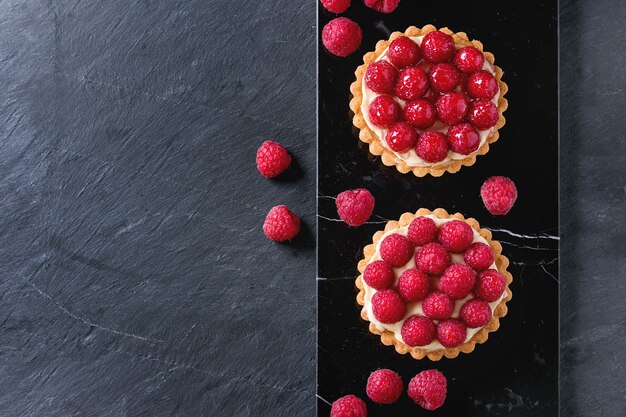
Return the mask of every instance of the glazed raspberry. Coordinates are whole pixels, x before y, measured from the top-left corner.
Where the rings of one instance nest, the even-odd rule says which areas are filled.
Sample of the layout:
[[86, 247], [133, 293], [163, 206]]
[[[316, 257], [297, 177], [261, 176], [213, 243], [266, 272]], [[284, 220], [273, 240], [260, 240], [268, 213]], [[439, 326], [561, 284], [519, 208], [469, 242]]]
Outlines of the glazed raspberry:
[[499, 118], [499, 114], [496, 105], [489, 100], [482, 99], [472, 100], [469, 106], [468, 113], [468, 120], [473, 126], [480, 130], [486, 130], [496, 125]]
[[450, 92], [439, 97], [436, 102], [436, 106], [438, 117], [441, 121], [449, 125], [457, 124], [463, 120], [467, 112], [469, 106], [467, 98], [462, 93], [456, 92]]
[[435, 291], [428, 295], [422, 304], [422, 309], [425, 316], [434, 320], [443, 320], [449, 318], [453, 312], [454, 308], [454, 303], [446, 294], [440, 291]]
[[336, 14], [340, 14], [344, 12], [350, 7], [351, 0], [321, 0], [322, 5], [329, 11]]
[[480, 136], [475, 127], [468, 123], [459, 123], [449, 128], [447, 132], [447, 138], [451, 151], [464, 155], [468, 155], [477, 150], [480, 144]]
[[464, 323], [456, 319], [449, 319], [439, 323], [436, 330], [437, 338], [444, 347], [452, 348], [460, 345], [464, 343], [467, 335], [467, 329]]
[[466, 265], [458, 264], [453, 264], [447, 268], [441, 277], [439, 285], [442, 291], [448, 295], [452, 299], [463, 299], [471, 292], [476, 282], [476, 275], [474, 271]]
[[385, 139], [390, 149], [396, 152], [405, 152], [414, 147], [418, 138], [418, 134], [412, 125], [406, 122], [397, 122], [387, 131]]
[[284, 205], [280, 205], [272, 208], [267, 215], [263, 227], [264, 234], [270, 239], [276, 241], [283, 241], [290, 240], [296, 236], [300, 232], [301, 224], [299, 217]]
[[420, 270], [414, 269], [408, 269], [401, 274], [398, 281], [398, 292], [403, 299], [408, 302], [415, 302], [423, 300], [428, 295], [430, 287], [430, 281], [428, 276]]
[[398, 121], [401, 113], [400, 105], [391, 97], [387, 95], [379, 95], [371, 103], [369, 109], [369, 114], [371, 122], [377, 126], [384, 128], [389, 128]]
[[436, 109], [434, 105], [431, 101], [423, 98], [407, 102], [403, 110], [403, 118], [418, 129], [426, 129], [432, 126], [436, 120]]
[[367, 408], [365, 402], [359, 398], [353, 395], [348, 395], [338, 399], [332, 404], [331, 408], [330, 417], [367, 417]]
[[476, 271], [480, 271], [484, 270], [488, 268], [493, 264], [494, 260], [493, 253], [489, 245], [481, 242], [476, 242], [469, 247], [464, 254], [464, 260], [467, 265]]
[[396, 96], [404, 100], [414, 100], [419, 98], [425, 94], [429, 88], [428, 77], [425, 72], [421, 67], [411, 66], [412, 67], [407, 67], [400, 71], [394, 91]]
[[394, 66], [401, 69], [408, 66], [412, 66], [418, 63], [421, 58], [421, 49], [417, 44], [408, 37], [404, 36], [401, 36], [392, 41], [387, 54], [388, 58]]
[[428, 345], [433, 341], [436, 329], [434, 324], [430, 319], [420, 316], [414, 315], [407, 318], [404, 322], [401, 331], [401, 335], [404, 343], [411, 347]]
[[428, 274], [442, 274], [451, 263], [451, 257], [447, 250], [441, 245], [437, 243], [429, 243], [420, 249], [415, 256], [416, 265], [419, 269]]
[[439, 31], [434, 31], [427, 34], [423, 39], [421, 45], [422, 52], [424, 57], [431, 62], [435, 63], [447, 61], [455, 54], [455, 45], [452, 36]]
[[384, 60], [376, 61], [370, 64], [367, 68], [364, 78], [366, 86], [373, 91], [379, 93], [384, 94], [392, 92], [396, 82], [398, 74], [398, 72], [392, 64]]
[[279, 143], [271, 141], [264, 141], [257, 151], [256, 160], [257, 168], [260, 173], [267, 178], [272, 178], [278, 175], [288, 168], [292, 160], [291, 156], [289, 154]]
[[409, 384], [407, 392], [409, 397], [418, 405], [424, 409], [432, 411], [442, 406], [445, 402], [447, 391], [447, 381], [444, 375], [435, 369], [423, 371], [412, 378]]
[[466, 83], [467, 94], [472, 98], [491, 99], [495, 96], [498, 91], [498, 84], [496, 79], [489, 71], [480, 70], [470, 75]]
[[408, 238], [399, 234], [391, 234], [383, 239], [380, 245], [380, 257], [393, 267], [399, 267], [405, 265], [410, 259], [413, 254], [414, 249]]
[[466, 46], [456, 51], [454, 59], [454, 64], [461, 72], [466, 73], [472, 73], [482, 69], [484, 62], [484, 56], [482, 52], [476, 48], [472, 46]]
[[344, 17], [340, 17], [332, 20], [325, 25], [322, 32], [322, 41], [327, 50], [336, 56], [345, 57], [356, 51], [360, 45], [362, 37], [362, 32], [360, 27], [356, 22]]
[[485, 206], [490, 213], [494, 215], [504, 215], [508, 213], [515, 203], [518, 195], [517, 189], [514, 182], [509, 178], [501, 176], [494, 176], [487, 179], [482, 186], [480, 191], [481, 197]]
[[434, 163], [443, 161], [448, 156], [448, 144], [445, 136], [442, 132], [426, 131], [421, 134], [417, 142], [415, 151], [419, 157], [428, 162]]
[[468, 328], [477, 328], [485, 326], [490, 321], [492, 314], [491, 308], [487, 302], [481, 300], [473, 299], [466, 302], [460, 310], [460, 318]]
[[449, 252], [460, 253], [466, 250], [472, 243], [474, 234], [473, 233], [473, 229], [466, 222], [459, 220], [451, 220], [441, 225], [438, 230], [437, 237], [437, 241], [446, 248]]
[[493, 269], [487, 269], [479, 274], [477, 280], [474, 290], [475, 295], [482, 300], [489, 302], [493, 302], [499, 299], [502, 295], [506, 287], [506, 281], [503, 275], [502, 275], [497, 271]]
[[363, 280], [371, 287], [377, 290], [387, 289], [391, 286], [394, 280], [394, 276], [392, 268], [385, 262], [380, 260], [369, 263], [366, 267], [363, 273]]
[[336, 206], [341, 219], [350, 226], [359, 226], [366, 222], [370, 217], [374, 208], [375, 200], [371, 193], [367, 189], [347, 190], [339, 194], [336, 199]]
[[406, 312], [406, 305], [398, 293], [392, 290], [381, 290], [374, 294], [371, 299], [372, 311], [375, 318], [380, 322], [390, 324], [397, 322], [403, 319]]
[[408, 239], [416, 246], [423, 246], [433, 241], [437, 232], [437, 226], [432, 218], [421, 216], [414, 219], [409, 225], [407, 232]]
[[400, 0], [364, 0], [364, 4], [368, 7], [382, 13], [387, 13], [387, 14], [392, 12], [396, 9], [400, 2]]
[[439, 63], [430, 67], [429, 72], [429, 78], [432, 88], [440, 92], [444, 93], [453, 91], [459, 84], [460, 80], [460, 73], [452, 64], [446, 63]]
[[402, 380], [398, 374], [388, 369], [379, 369], [379, 370], [372, 372], [367, 380], [366, 391], [367, 396], [374, 402], [380, 404], [391, 404], [397, 401], [400, 397], [404, 388]]

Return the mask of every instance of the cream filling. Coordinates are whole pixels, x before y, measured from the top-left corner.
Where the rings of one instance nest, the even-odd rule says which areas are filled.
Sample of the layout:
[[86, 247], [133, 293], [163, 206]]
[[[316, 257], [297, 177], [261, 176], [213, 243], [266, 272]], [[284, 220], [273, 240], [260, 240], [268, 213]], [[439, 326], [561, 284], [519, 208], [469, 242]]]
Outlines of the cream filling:
[[[407, 304], [407, 310], [404, 317], [401, 321], [390, 324], [379, 322], [374, 316], [371, 309], [371, 298], [377, 291], [362, 280], [365, 292], [364, 303], [364, 309], [370, 322], [374, 324], [380, 332], [386, 330], [392, 332], [397, 340], [404, 343], [401, 333], [401, 329], [405, 320], [412, 315], [416, 315], [423, 316], [422, 302], [415, 302]], [[400, 228], [388, 231], [381, 238], [377, 244], [375, 253], [370, 260], [370, 263], [382, 259], [380, 255], [380, 244], [386, 236], [396, 233], [405, 236], [407, 235], [408, 225]], [[408, 269], [412, 269], [416, 268], [414, 256], [412, 256], [409, 262], [401, 267], [393, 268], [395, 278], [394, 287], [401, 273]], [[454, 300], [454, 309], [451, 318], [459, 318], [459, 313], [461, 308], [465, 302], [475, 297], [470, 293], [467, 297], [461, 300]], [[439, 350], [446, 348], [436, 339], [428, 345], [418, 347], [429, 351]], [[472, 228], [474, 237], [473, 242], [480, 242], [488, 244], [485, 238], [480, 235], [476, 230]], [[468, 328], [465, 342], [469, 341], [482, 327], [480, 328]], [[452, 259], [452, 263], [465, 264], [462, 254], [451, 254]], [[506, 295], [507, 291], [504, 291], [501, 297], [496, 301], [489, 303], [492, 312], [492, 316], [496, 307]], [[438, 227], [442, 224], [455, 219], [440, 219], [432, 215], [425, 216], [433, 219]], [[495, 262], [488, 268], [497, 270]], [[438, 324], [438, 319], [433, 321]], [[416, 251], [420, 249], [417, 246]]]
[[[385, 141], [387, 130], [379, 127], [371, 123], [369, 116], [369, 105], [379, 94], [366, 87], [365, 82], [362, 82], [362, 92], [363, 98], [361, 106], [361, 112], [368, 127], [380, 138], [381, 144], [410, 166], [415, 167], [431, 166], [435, 164], [426, 161], [419, 157], [413, 148], [406, 152], [400, 153], [391, 150]], [[436, 163], [439, 164], [452, 160], [460, 160], [469, 156], [450, 151], [447, 156], [443, 161]], [[483, 145], [495, 127], [485, 130], [479, 130], [480, 142], [478, 149]], [[438, 120], [432, 127], [426, 130], [442, 132], [446, 134], [448, 126]], [[494, 66], [485, 59], [483, 69], [489, 72], [496, 76]], [[388, 48], [375, 60], [377, 61], [383, 59], [388, 61], [387, 56]], [[423, 36], [409, 37], [419, 45], [421, 45]], [[430, 66], [424, 59], [419, 65], [427, 71]], [[491, 101], [497, 106], [500, 93], [499, 89], [498, 92]], [[393, 97], [404, 109], [405, 101], [397, 97]], [[465, 45], [456, 44], [458, 50]], [[460, 87], [457, 87], [457, 91], [460, 91]], [[425, 130], [417, 130], [421, 133]]]

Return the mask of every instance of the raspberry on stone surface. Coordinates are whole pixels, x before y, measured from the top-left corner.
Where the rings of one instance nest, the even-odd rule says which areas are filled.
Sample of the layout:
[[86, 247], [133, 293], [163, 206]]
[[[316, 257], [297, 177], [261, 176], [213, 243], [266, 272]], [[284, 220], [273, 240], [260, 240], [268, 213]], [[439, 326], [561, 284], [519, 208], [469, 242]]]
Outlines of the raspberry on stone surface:
[[411, 379], [407, 391], [408, 395], [416, 404], [425, 409], [431, 411], [439, 408], [444, 404], [447, 393], [447, 381], [444, 375], [439, 371], [433, 369], [421, 372]]
[[447, 63], [439, 63], [431, 66], [429, 70], [429, 74], [430, 85], [436, 90], [442, 93], [452, 92], [459, 84], [460, 80], [460, 74], [454, 65]]
[[470, 299], [462, 307], [460, 311], [460, 318], [468, 328], [479, 328], [484, 326], [491, 320], [492, 314], [491, 308], [486, 301], [475, 299]]
[[430, 288], [430, 278], [424, 273], [417, 269], [407, 269], [399, 276], [397, 287], [398, 292], [403, 299], [408, 302], [415, 302], [423, 300], [428, 295]]
[[455, 46], [453, 37], [440, 31], [433, 31], [424, 36], [421, 45], [423, 55], [429, 62], [437, 63], [446, 61], [453, 57], [455, 53]]
[[328, 51], [336, 56], [345, 57], [356, 51], [360, 47], [362, 36], [362, 31], [360, 27], [356, 22], [344, 17], [340, 17], [332, 20], [325, 25], [322, 31], [322, 42]]
[[514, 182], [510, 178], [502, 176], [493, 176], [486, 180], [481, 187], [480, 194], [484, 204], [488, 211], [494, 215], [506, 215], [511, 209], [517, 200], [518, 192]]
[[450, 317], [454, 310], [454, 303], [443, 291], [434, 291], [427, 296], [422, 303], [422, 309], [425, 316], [433, 320], [443, 320]]
[[435, 222], [432, 218], [421, 216], [414, 219], [408, 226], [407, 235], [408, 239], [416, 246], [423, 246], [432, 242], [435, 238], [437, 231], [437, 227]]
[[301, 222], [298, 216], [284, 205], [280, 205], [272, 208], [267, 215], [263, 227], [264, 234], [270, 239], [276, 241], [285, 241], [293, 239], [300, 231], [301, 227]]
[[464, 343], [467, 335], [467, 329], [465, 325], [462, 321], [455, 319], [447, 319], [447, 320], [439, 322], [436, 329], [437, 339], [444, 347], [451, 348], [456, 347]]
[[468, 120], [476, 129], [483, 130], [489, 129], [497, 124], [499, 117], [499, 113], [497, 107], [492, 101], [484, 99], [475, 99], [470, 103], [467, 115]]
[[374, 402], [378, 404], [391, 404], [397, 401], [400, 397], [404, 389], [403, 382], [398, 374], [388, 369], [380, 369], [371, 373], [367, 380], [366, 391], [367, 396]]
[[382, 323], [389, 324], [395, 323], [403, 319], [406, 312], [406, 304], [397, 292], [393, 290], [382, 290], [376, 292], [371, 299], [372, 312], [376, 320]]
[[425, 131], [418, 138], [415, 149], [416, 154], [422, 159], [427, 162], [435, 163], [443, 161], [447, 156], [449, 152], [447, 138], [443, 133], [434, 131]]
[[426, 129], [431, 127], [435, 123], [437, 115], [435, 106], [431, 101], [424, 98], [406, 102], [403, 112], [403, 118], [418, 129]]
[[506, 280], [504, 276], [494, 269], [487, 269], [478, 275], [474, 291], [476, 297], [488, 302], [493, 302], [498, 300], [504, 292], [506, 287]]
[[453, 264], [447, 268], [441, 277], [440, 282], [440, 289], [452, 299], [464, 299], [472, 290], [476, 282], [476, 275], [474, 271], [466, 265], [460, 264]]
[[393, 12], [398, 6], [401, 0], [364, 0], [364, 4], [368, 7], [373, 9], [381, 13], [389, 14]]
[[385, 261], [379, 260], [369, 263], [365, 268], [363, 274], [363, 279], [367, 285], [377, 290], [387, 289], [394, 283], [394, 276], [393, 269]]
[[429, 243], [424, 246], [416, 253], [415, 258], [416, 264], [419, 269], [428, 274], [442, 274], [451, 263], [451, 255], [443, 246], [437, 243]]
[[354, 395], [347, 395], [338, 399], [332, 404], [331, 408], [330, 417], [367, 417], [367, 408], [365, 402], [359, 398]]
[[491, 100], [497, 93], [499, 89], [497, 80], [489, 71], [481, 70], [471, 74], [466, 81], [466, 90], [468, 95], [472, 98]]
[[464, 155], [468, 155], [476, 151], [480, 144], [480, 136], [475, 127], [468, 123], [459, 123], [449, 127], [447, 134], [447, 138], [451, 151]]
[[338, 212], [338, 214], [343, 221], [350, 226], [359, 226], [365, 223], [370, 217], [373, 211], [375, 203], [375, 199], [367, 189], [359, 188], [361, 189], [347, 190], [339, 194], [336, 199], [336, 205]]
[[469, 247], [464, 254], [464, 260], [467, 265], [476, 271], [481, 271], [487, 269], [492, 265], [494, 261], [494, 257], [493, 252], [490, 246], [484, 243], [480, 242], [476, 242]]
[[472, 73], [482, 69], [485, 59], [483, 54], [480, 50], [475, 47], [471, 46], [466, 46], [456, 51], [454, 59], [454, 64], [461, 72], [466, 73]]
[[466, 250], [473, 243], [474, 233], [472, 227], [462, 220], [455, 219], [443, 223], [439, 228], [437, 234], [437, 241], [445, 248], [449, 251], [455, 253], [460, 253]]
[[469, 101], [465, 95], [459, 92], [451, 92], [441, 95], [436, 102], [436, 106], [438, 118], [443, 122], [449, 125], [453, 125], [459, 123], [464, 119], [469, 107]]
[[278, 175], [288, 168], [292, 161], [292, 158], [289, 153], [285, 150], [283, 146], [276, 142], [272, 141], [264, 141], [257, 151], [256, 158], [256, 163], [258, 171], [266, 178], [272, 178]]
[[368, 88], [377, 93], [383, 94], [392, 93], [397, 79], [398, 73], [397, 69], [389, 62], [385, 60], [379, 60], [368, 65], [364, 78], [365, 83]]
[[339, 14], [344, 13], [349, 7], [351, 3], [351, 0], [321, 0], [322, 6], [332, 13]]
[[377, 126], [383, 128], [389, 128], [397, 122], [402, 112], [400, 105], [389, 95], [379, 95], [370, 103], [369, 110], [369, 116], [372, 123]]
[[418, 133], [412, 125], [406, 122], [401, 121], [393, 125], [386, 133], [385, 139], [390, 149], [396, 152], [406, 152], [414, 147], [418, 138]]
[[387, 54], [387, 56], [391, 63], [397, 68], [401, 69], [410, 66], [416, 65], [421, 60], [421, 49], [415, 42], [408, 37], [404, 36], [400, 36], [391, 42]]
[[429, 319], [425, 317], [416, 315], [412, 315], [405, 320], [401, 329], [401, 335], [405, 344], [412, 347], [419, 346], [425, 346], [433, 342], [436, 330], [434, 323]]
[[406, 264], [411, 258], [414, 252], [414, 248], [408, 238], [399, 234], [395, 233], [385, 237], [380, 244], [380, 254], [381, 258], [393, 267], [400, 267]]
[[397, 97], [404, 100], [415, 100], [423, 96], [428, 90], [429, 86], [428, 77], [423, 68], [416, 66], [410, 66], [401, 70], [398, 76], [394, 91]]

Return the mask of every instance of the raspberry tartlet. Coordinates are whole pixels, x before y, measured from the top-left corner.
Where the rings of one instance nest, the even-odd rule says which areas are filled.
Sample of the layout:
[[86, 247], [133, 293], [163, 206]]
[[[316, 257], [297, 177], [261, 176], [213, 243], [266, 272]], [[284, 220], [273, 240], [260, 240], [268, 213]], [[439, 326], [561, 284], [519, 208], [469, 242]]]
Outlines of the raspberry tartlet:
[[509, 104], [504, 96], [509, 87], [502, 81], [503, 70], [496, 65], [493, 54], [483, 51], [482, 42], [468, 39], [464, 32], [454, 33], [446, 28], [438, 30], [431, 24], [422, 28], [410, 27], [403, 33], [394, 31], [389, 40], [378, 41], [375, 50], [364, 55], [364, 64], [358, 67], [355, 73], [356, 77], [350, 88], [353, 97], [350, 102], [350, 108], [354, 112], [353, 123], [360, 130], [359, 139], [368, 144], [370, 153], [381, 157], [383, 164], [396, 167], [401, 173], [412, 173], [420, 178], [426, 175], [439, 176], [446, 172], [456, 173], [464, 166], [474, 165], [477, 156], [487, 154], [490, 145], [499, 138], [498, 130], [506, 124], [503, 114]]
[[510, 261], [501, 254], [502, 248], [487, 229], [482, 229], [474, 218], [465, 219], [460, 213], [450, 214], [440, 208], [432, 211], [422, 208], [415, 213], [404, 213], [399, 220], [388, 222], [384, 230], [373, 234], [373, 243], [364, 247], [364, 257], [358, 264], [359, 275], [356, 280], [356, 286], [359, 290], [356, 301], [362, 306], [361, 317], [369, 323], [370, 332], [379, 335], [383, 344], [394, 346], [397, 352], [410, 355], [416, 359], [428, 358], [436, 361], [443, 357], [454, 358], [461, 352], [468, 353], [474, 350], [476, 344], [485, 343], [489, 333], [499, 329], [499, 319], [507, 314], [507, 302], [513, 297], [509, 287], [513, 278], [507, 270]]

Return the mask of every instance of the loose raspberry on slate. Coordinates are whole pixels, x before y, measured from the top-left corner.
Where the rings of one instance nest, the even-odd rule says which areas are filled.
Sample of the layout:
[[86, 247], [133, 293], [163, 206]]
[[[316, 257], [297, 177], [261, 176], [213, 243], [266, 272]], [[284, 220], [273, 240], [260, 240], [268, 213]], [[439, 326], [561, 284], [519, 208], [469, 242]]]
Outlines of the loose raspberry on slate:
[[432, 126], [436, 120], [436, 109], [433, 103], [426, 99], [423, 98], [407, 102], [403, 110], [403, 118], [418, 129], [426, 129]]
[[480, 70], [470, 75], [466, 83], [467, 94], [472, 98], [491, 99], [495, 96], [498, 91], [498, 84], [496, 79], [489, 71]]
[[454, 64], [461, 72], [466, 73], [472, 73], [482, 69], [484, 62], [484, 56], [482, 52], [476, 48], [472, 46], [466, 46], [456, 51], [454, 59]]
[[329, 11], [336, 14], [340, 14], [344, 12], [350, 7], [351, 0], [321, 0], [322, 5]]
[[406, 152], [415, 146], [418, 138], [418, 133], [412, 125], [406, 122], [397, 122], [387, 131], [385, 139], [390, 149], [396, 152]]
[[473, 299], [466, 302], [462, 307], [460, 311], [460, 318], [468, 328], [477, 328], [485, 326], [490, 321], [492, 314], [491, 308], [487, 302], [481, 300]]
[[506, 286], [506, 280], [502, 274], [493, 269], [487, 269], [479, 274], [475, 285], [474, 292], [477, 297], [488, 302], [494, 302], [500, 298], [505, 290]]
[[373, 9], [379, 12], [388, 14], [394, 11], [398, 6], [401, 0], [364, 0], [364, 4], [368, 7]]
[[480, 144], [480, 136], [475, 127], [468, 123], [460, 123], [448, 128], [447, 135], [448, 142], [452, 151], [464, 155], [468, 155], [477, 150]]
[[442, 132], [426, 131], [420, 135], [417, 142], [415, 151], [419, 157], [428, 162], [434, 163], [443, 161], [448, 156], [448, 145], [446, 137]]
[[365, 402], [359, 398], [353, 395], [348, 395], [338, 399], [332, 404], [331, 408], [330, 417], [367, 417], [367, 408]]
[[387, 55], [392, 64], [401, 69], [410, 66], [416, 65], [421, 58], [421, 49], [417, 44], [408, 37], [404, 36], [400, 36], [391, 42]]
[[411, 379], [408, 388], [408, 395], [416, 404], [425, 409], [431, 411], [441, 407], [445, 402], [447, 391], [447, 381], [444, 375], [440, 372], [434, 369], [421, 372]]
[[361, 28], [356, 22], [344, 17], [340, 17], [332, 20], [325, 25], [322, 32], [322, 41], [327, 50], [336, 56], [345, 57], [351, 54], [357, 50], [361, 44], [362, 34]]
[[374, 402], [380, 404], [391, 404], [397, 401], [400, 397], [404, 389], [403, 382], [398, 374], [388, 369], [380, 369], [371, 373], [367, 381], [366, 390], [367, 396]]
[[417, 269], [408, 269], [401, 274], [398, 281], [397, 288], [398, 292], [403, 299], [408, 302], [415, 302], [423, 300], [428, 295], [430, 288], [430, 278], [424, 273]]
[[366, 189], [360, 188], [362, 189], [347, 190], [339, 194], [336, 199], [336, 206], [341, 219], [350, 226], [359, 226], [366, 222], [370, 217], [373, 211], [375, 203], [375, 200], [371, 193]]
[[436, 90], [443, 93], [451, 92], [459, 85], [460, 79], [460, 73], [452, 64], [446, 63], [438, 63], [430, 67], [429, 72], [429, 78], [431, 86]]
[[490, 213], [494, 215], [506, 215], [511, 209], [515, 203], [518, 196], [518, 192], [514, 182], [509, 178], [502, 176], [494, 176], [487, 179], [482, 186], [480, 191], [481, 197], [485, 206]]
[[387, 289], [394, 283], [394, 275], [392, 269], [385, 261], [379, 260], [369, 263], [366, 267], [363, 273], [363, 280], [371, 287], [377, 290]]
[[455, 92], [451, 92], [442, 95], [437, 99], [436, 104], [437, 113], [440, 120], [449, 125], [457, 124], [463, 120], [467, 112], [469, 105], [468, 100], [463, 93]]
[[499, 118], [499, 114], [496, 105], [489, 100], [483, 99], [472, 100], [469, 106], [468, 113], [468, 120], [473, 126], [480, 130], [486, 130], [496, 125]]
[[381, 61], [376, 61], [370, 64], [367, 68], [364, 78], [366, 86], [373, 91], [382, 94], [386, 94], [392, 92], [396, 82], [398, 74], [398, 72], [394, 66], [389, 62], [385, 60], [379, 60]]
[[447, 61], [455, 54], [455, 46], [453, 37], [440, 31], [433, 31], [424, 36], [421, 45], [422, 52], [424, 57], [431, 62], [435, 63]]
[[454, 303], [446, 294], [440, 291], [434, 291], [425, 298], [422, 304], [422, 309], [425, 316], [433, 320], [443, 320], [449, 318], [453, 312], [454, 308]]
[[433, 219], [423, 216], [421, 216], [414, 219], [409, 225], [407, 232], [408, 239], [416, 246], [423, 246], [433, 241], [437, 232], [437, 226]]
[[429, 243], [422, 247], [415, 255], [415, 260], [418, 268], [428, 274], [442, 274], [451, 263], [451, 255], [443, 246], [437, 243]]
[[476, 275], [474, 271], [466, 265], [460, 264], [453, 264], [447, 268], [441, 277], [439, 285], [442, 291], [452, 299], [464, 299], [472, 290], [476, 282]]
[[371, 297], [372, 310], [374, 317], [381, 323], [391, 324], [399, 321], [403, 319], [406, 312], [406, 305], [398, 293], [392, 290], [382, 290], [377, 292]]
[[404, 343], [411, 347], [420, 346], [425, 346], [429, 344], [433, 341], [436, 331], [434, 323], [429, 319], [422, 316], [412, 315], [405, 320], [401, 329], [401, 335]]
[[380, 245], [380, 254], [383, 260], [394, 267], [400, 267], [406, 264], [410, 259], [414, 252], [414, 247], [406, 237], [399, 234], [391, 234], [384, 238]]
[[370, 103], [369, 112], [370, 119], [373, 124], [382, 128], [389, 128], [398, 121], [402, 110], [401, 110], [400, 106], [391, 96], [385, 95], [379, 95]]
[[407, 67], [400, 71], [395, 87], [395, 95], [401, 99], [406, 100], [414, 100], [423, 96], [428, 90], [429, 86], [427, 73], [421, 67], [411, 66], [412, 67]]
[[466, 250], [472, 243], [474, 235], [473, 230], [465, 221], [455, 219], [442, 224], [439, 228], [437, 234], [437, 241], [447, 249], [449, 252], [460, 253]]
[[462, 321], [455, 319], [448, 319], [439, 323], [436, 330], [437, 338], [444, 347], [452, 348], [460, 345], [464, 343], [467, 335], [467, 329], [465, 325]]
[[489, 268], [493, 264], [494, 260], [494, 256], [490, 246], [484, 243], [480, 242], [476, 242], [469, 247], [464, 254], [464, 260], [467, 265], [476, 271], [481, 271]]
[[280, 205], [272, 208], [267, 215], [263, 227], [264, 234], [270, 239], [276, 241], [283, 241], [290, 240], [296, 236], [300, 232], [301, 226], [301, 222], [298, 216], [290, 210], [284, 205]]
[[272, 178], [278, 175], [288, 168], [292, 161], [292, 159], [290, 155], [279, 143], [271, 141], [264, 141], [257, 151], [256, 158], [257, 169], [261, 174], [267, 178]]

